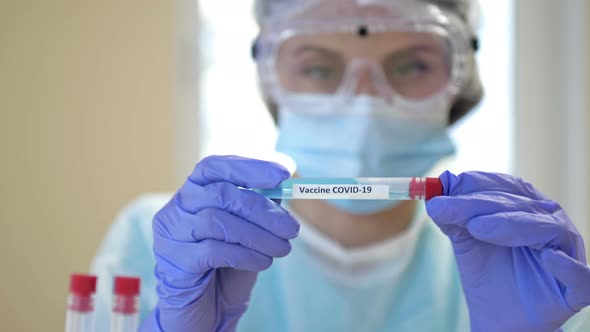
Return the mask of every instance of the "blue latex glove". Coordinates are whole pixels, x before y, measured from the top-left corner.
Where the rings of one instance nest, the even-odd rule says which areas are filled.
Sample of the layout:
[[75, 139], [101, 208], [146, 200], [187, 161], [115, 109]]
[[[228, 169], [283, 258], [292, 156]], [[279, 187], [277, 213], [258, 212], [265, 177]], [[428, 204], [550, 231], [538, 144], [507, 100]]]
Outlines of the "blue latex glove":
[[426, 204], [428, 214], [452, 242], [470, 315], [472, 331], [553, 331], [560, 328], [570, 317], [590, 303], [590, 270], [586, 265], [584, 246], [582, 238], [566, 214], [556, 202], [550, 200], [521, 179], [507, 175], [476, 172], [465, 173], [457, 176], [445, 171], [441, 176], [445, 196], [434, 198]]
[[272, 264], [273, 258], [286, 256], [291, 250], [289, 240], [298, 236], [299, 224], [289, 213], [276, 203], [255, 192], [240, 188], [274, 188], [291, 175], [287, 170], [275, 163], [230, 156], [222, 157], [213, 156], [201, 161], [183, 186], [166, 206], [156, 214], [153, 221], [154, 251], [156, 259], [156, 276], [158, 280], [158, 305], [142, 326], [142, 331], [234, 331], [239, 318], [246, 311], [251, 291], [257, 277], [257, 272], [266, 269]]

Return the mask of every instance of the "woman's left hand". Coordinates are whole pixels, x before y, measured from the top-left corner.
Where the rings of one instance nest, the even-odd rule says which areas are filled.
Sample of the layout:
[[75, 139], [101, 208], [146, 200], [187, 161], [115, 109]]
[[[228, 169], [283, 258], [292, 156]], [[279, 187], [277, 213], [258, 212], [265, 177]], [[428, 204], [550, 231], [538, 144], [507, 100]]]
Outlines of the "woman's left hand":
[[446, 171], [440, 177], [444, 187], [444, 196], [433, 198], [426, 205], [429, 216], [451, 240], [459, 270], [470, 314], [472, 331], [553, 331], [558, 329], [572, 316], [590, 303], [590, 269], [586, 264], [585, 251], [582, 237], [561, 207], [520, 179], [508, 175], [478, 172], [470, 172], [456, 176]]

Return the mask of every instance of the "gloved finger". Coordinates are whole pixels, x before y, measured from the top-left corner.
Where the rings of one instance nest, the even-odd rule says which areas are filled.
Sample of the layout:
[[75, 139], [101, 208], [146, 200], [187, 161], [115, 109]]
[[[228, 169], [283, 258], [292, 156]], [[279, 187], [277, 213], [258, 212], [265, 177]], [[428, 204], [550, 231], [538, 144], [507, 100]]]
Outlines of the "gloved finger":
[[189, 177], [189, 181], [201, 186], [218, 182], [229, 182], [241, 187], [248, 188], [270, 189], [276, 187], [283, 181], [290, 177], [290, 172], [278, 163], [235, 156], [211, 156], [204, 159], [197, 164], [193, 172]]
[[158, 287], [157, 290], [160, 296], [163, 291], [170, 295], [179, 297], [189, 301], [189, 303], [194, 301], [196, 296], [202, 293], [199, 286], [204, 283], [209, 276], [207, 273], [198, 275], [182, 270], [166, 258], [154, 252], [156, 260], [155, 268], [154, 272], [159, 284], [165, 287], [164, 288], [172, 290], [173, 294], [168, 290]]
[[234, 244], [213, 240], [206, 240], [197, 243], [191, 242], [179, 242], [162, 237], [155, 239], [154, 248], [154, 252], [158, 259], [166, 261], [177, 269], [185, 273], [201, 274], [206, 272], [211, 269], [228, 267], [240, 270], [259, 272], [266, 269], [271, 266], [273, 259], [270, 257], [251, 249], [249, 249], [238, 244]]
[[211, 208], [206, 208], [198, 212], [194, 215], [186, 214], [176, 218], [167, 218], [165, 224], [158, 215], [154, 220], [154, 233], [181, 242], [200, 242], [207, 239], [222, 241], [229, 243], [238, 244], [271, 257], [283, 257], [289, 253], [291, 249], [289, 241], [278, 237], [251, 222], [225, 211]]
[[570, 234], [567, 227], [559, 220], [550, 214], [543, 214], [518, 211], [514, 212], [505, 212], [474, 217], [468, 224], [468, 230], [470, 234], [478, 240], [494, 244], [499, 246], [514, 247], [519, 247], [526, 246], [534, 249], [541, 250], [547, 248], [557, 248], [568, 251], [571, 250], [570, 246], [571, 240], [576, 234]]
[[529, 183], [521, 179], [510, 175], [497, 173], [476, 172], [467, 172], [457, 175], [448, 171], [444, 171], [439, 177], [443, 185], [443, 192], [445, 196], [453, 196], [469, 194], [485, 191], [503, 192], [521, 196], [529, 197], [534, 199], [547, 200], [547, 198], [539, 192]]
[[577, 312], [590, 304], [590, 268], [585, 264], [568, 256], [560, 250], [551, 249], [547, 249], [542, 252], [541, 257], [543, 265], [549, 273], [565, 286], [565, 291], [564, 296], [567, 303], [571, 309]]
[[260, 194], [250, 190], [237, 188], [234, 184], [224, 182], [210, 184], [205, 186], [186, 186], [182, 192], [178, 192], [175, 198], [178, 206], [187, 213], [194, 214], [204, 209], [209, 208], [221, 209], [247, 220], [261, 227], [275, 235], [284, 239], [294, 239], [298, 234], [300, 225], [285, 209]]
[[550, 201], [538, 201], [527, 197], [501, 192], [479, 192], [465, 195], [453, 196], [438, 196], [426, 202], [427, 211], [430, 217], [439, 225], [451, 224], [466, 227], [468, 221], [478, 216], [507, 212], [551, 213], [560, 208], [557, 203]]

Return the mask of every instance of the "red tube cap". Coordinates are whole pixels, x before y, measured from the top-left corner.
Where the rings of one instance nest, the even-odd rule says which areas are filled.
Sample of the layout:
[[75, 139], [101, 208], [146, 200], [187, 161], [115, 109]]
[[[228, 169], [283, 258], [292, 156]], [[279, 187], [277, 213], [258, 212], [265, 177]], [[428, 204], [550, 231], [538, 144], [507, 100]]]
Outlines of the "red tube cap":
[[135, 296], [139, 295], [140, 287], [140, 278], [130, 277], [116, 276], [114, 280], [114, 294], [118, 295], [127, 296]]
[[88, 297], [93, 294], [96, 290], [97, 277], [96, 276], [80, 274], [72, 274], [70, 280], [70, 293], [77, 295], [81, 297]]
[[442, 196], [443, 194], [443, 188], [442, 181], [438, 178], [434, 178], [428, 177], [430, 178], [426, 178], [425, 193], [425, 199], [428, 200], [437, 196]]

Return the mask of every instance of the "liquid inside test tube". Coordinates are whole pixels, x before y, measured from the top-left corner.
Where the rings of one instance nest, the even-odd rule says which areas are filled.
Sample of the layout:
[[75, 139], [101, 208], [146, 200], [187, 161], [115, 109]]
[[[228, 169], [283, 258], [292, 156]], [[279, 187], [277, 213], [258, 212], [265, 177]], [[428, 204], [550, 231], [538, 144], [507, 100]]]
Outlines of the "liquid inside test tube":
[[436, 196], [442, 195], [442, 184], [438, 178], [414, 177], [409, 178], [293, 178], [285, 181], [277, 187], [272, 189], [255, 189], [267, 198], [274, 199], [348, 199], [371, 200], [418, 200], [429, 199]]

